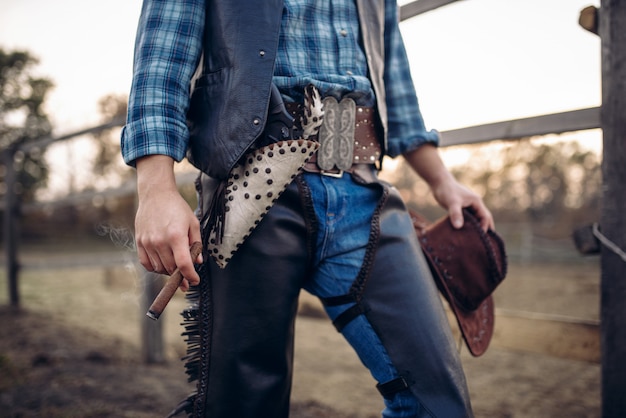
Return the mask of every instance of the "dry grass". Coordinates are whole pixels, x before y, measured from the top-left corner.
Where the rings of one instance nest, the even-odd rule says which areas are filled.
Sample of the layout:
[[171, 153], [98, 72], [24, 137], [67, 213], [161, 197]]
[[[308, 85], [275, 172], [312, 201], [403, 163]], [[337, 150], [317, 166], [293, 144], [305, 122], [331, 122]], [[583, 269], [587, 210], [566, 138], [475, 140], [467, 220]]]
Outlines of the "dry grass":
[[[109, 417], [153, 418], [163, 416], [193, 389], [187, 383], [179, 359], [185, 348], [181, 338], [178, 313], [186, 303], [180, 293], [173, 299], [163, 316], [166, 364], [149, 366], [141, 362], [140, 323], [145, 313], [140, 306], [141, 283], [132, 269], [79, 268], [53, 271], [24, 270], [20, 282], [23, 310], [16, 313], [5, 307], [0, 310], [0, 417], [100, 418]], [[599, 366], [532, 354], [490, 349], [485, 356], [476, 359], [462, 354], [477, 417], [549, 418], [559, 416], [592, 418], [599, 416]], [[293, 394], [292, 416], [298, 418], [334, 417], [376, 418], [383, 406], [368, 372], [363, 369], [355, 355], [320, 312], [318, 301], [305, 296], [297, 328], [295, 376]], [[497, 304], [511, 308], [582, 317], [594, 316], [597, 299], [597, 280], [593, 266], [567, 268], [551, 266], [513, 267], [509, 278], [498, 292]], [[0, 304], [6, 304], [6, 279], [0, 274]]]

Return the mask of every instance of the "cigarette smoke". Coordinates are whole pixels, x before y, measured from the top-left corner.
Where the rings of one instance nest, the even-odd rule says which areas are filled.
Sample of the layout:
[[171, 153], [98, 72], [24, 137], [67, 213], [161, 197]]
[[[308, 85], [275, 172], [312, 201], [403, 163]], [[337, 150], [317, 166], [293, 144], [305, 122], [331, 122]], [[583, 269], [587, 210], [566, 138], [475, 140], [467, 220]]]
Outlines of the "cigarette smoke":
[[100, 236], [104, 237], [108, 236], [111, 241], [116, 247], [125, 249], [126, 250], [134, 252], [136, 251], [135, 241], [133, 232], [128, 228], [114, 225], [109, 223], [101, 223], [96, 226], [96, 233]]

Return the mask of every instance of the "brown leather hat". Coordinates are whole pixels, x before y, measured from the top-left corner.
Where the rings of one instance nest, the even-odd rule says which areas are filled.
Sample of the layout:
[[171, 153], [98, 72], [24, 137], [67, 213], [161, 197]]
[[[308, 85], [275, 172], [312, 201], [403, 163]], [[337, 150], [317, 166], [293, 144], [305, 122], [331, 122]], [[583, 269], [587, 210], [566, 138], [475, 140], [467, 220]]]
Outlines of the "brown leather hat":
[[464, 209], [464, 226], [455, 230], [447, 216], [431, 224], [422, 216], [410, 210], [410, 212], [419, 241], [438, 287], [454, 313], [467, 346], [473, 356], [480, 356], [485, 352], [493, 335], [494, 323], [494, 304], [492, 293], [505, 277], [507, 272], [507, 264], [505, 246], [501, 237], [493, 230], [483, 231], [477, 218], [469, 210]]

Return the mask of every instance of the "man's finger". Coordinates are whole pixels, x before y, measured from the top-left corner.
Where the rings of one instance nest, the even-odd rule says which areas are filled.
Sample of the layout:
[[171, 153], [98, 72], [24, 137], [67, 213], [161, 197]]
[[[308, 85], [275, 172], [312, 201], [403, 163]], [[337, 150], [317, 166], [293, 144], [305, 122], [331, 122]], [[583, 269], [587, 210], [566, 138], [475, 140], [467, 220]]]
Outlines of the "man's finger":
[[[195, 216], [191, 226], [190, 225], [189, 240], [190, 243], [202, 242], [202, 237], [201, 235], [199, 222]], [[200, 252], [193, 262], [197, 264], [202, 264], [203, 260], [202, 251]]]
[[144, 249], [144, 248], [138, 245], [137, 246], [137, 251], [139, 263], [148, 271], [153, 271], [154, 267], [147, 253]]
[[182, 292], [186, 292], [188, 291], [190, 286], [188, 280], [184, 278], [183, 279], [181, 282], [179, 287]]
[[454, 228], [459, 229], [463, 226], [464, 220], [461, 207], [459, 206], [455, 205], [449, 207], [448, 211], [450, 218], [452, 224]]
[[[195, 285], [199, 284], [200, 279], [195, 269], [194, 264], [197, 261], [198, 257], [201, 253], [201, 247], [194, 248], [194, 243], [190, 248], [186, 244], [181, 246], [176, 246], [176, 254], [175, 254], [177, 266], [183, 276], [187, 280], [189, 284]], [[198, 256], [195, 254], [191, 254], [195, 251], [199, 252]], [[197, 245], [200, 245], [198, 241]]]
[[495, 226], [492, 214], [484, 204], [474, 206], [475, 213], [478, 219], [483, 230], [486, 231], [489, 229], [495, 229]]
[[158, 259], [155, 258], [153, 261], [157, 262], [160, 266], [160, 270], [170, 275], [174, 272], [177, 266], [174, 253], [172, 249], [169, 244], [163, 244], [155, 247], [156, 256]]

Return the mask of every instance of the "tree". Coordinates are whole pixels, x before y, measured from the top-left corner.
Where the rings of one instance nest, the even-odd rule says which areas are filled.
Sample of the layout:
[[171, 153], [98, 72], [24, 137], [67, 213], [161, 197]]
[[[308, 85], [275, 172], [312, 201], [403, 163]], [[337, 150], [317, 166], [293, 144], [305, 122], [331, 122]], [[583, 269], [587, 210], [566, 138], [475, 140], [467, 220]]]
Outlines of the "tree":
[[508, 211], [512, 210], [524, 213], [531, 222], [557, 222], [564, 219], [564, 213], [587, 213], [587, 217], [596, 217], [600, 202], [601, 178], [599, 154], [583, 149], [578, 141], [562, 141], [554, 143], [548, 143], [529, 140], [521, 140], [502, 146], [499, 150], [486, 152], [480, 149], [476, 150], [471, 159], [472, 163], [468, 166], [458, 167], [453, 170], [456, 177], [473, 188], [481, 192], [487, 205], [494, 210]]
[[[15, 192], [22, 195], [21, 200], [27, 202], [33, 200], [36, 188], [46, 186], [48, 170], [42, 150], [36, 150], [26, 153], [19, 151], [19, 146], [50, 135], [52, 129], [48, 117], [43, 110], [43, 105], [47, 94], [54, 84], [48, 79], [36, 77], [33, 72], [38, 63], [37, 59], [25, 51], [16, 51], [10, 52], [0, 49], [0, 151], [8, 152], [13, 154], [13, 162], [16, 173]], [[0, 167], [0, 179], [5, 186], [0, 191], [0, 195], [5, 195], [7, 186], [4, 178], [6, 171], [6, 167]]]
[[[94, 139], [96, 140], [96, 150], [92, 165], [92, 173], [94, 177], [92, 182], [92, 186], [109, 187], [118, 184], [131, 177], [133, 173], [131, 169], [123, 163], [120, 150], [120, 129], [116, 127], [93, 134]], [[128, 97], [124, 95], [117, 95], [111, 94], [101, 98], [98, 103], [100, 116], [101, 115], [102, 123], [108, 123], [114, 120], [123, 120], [126, 114]]]

